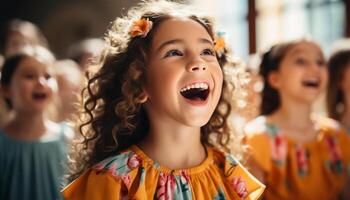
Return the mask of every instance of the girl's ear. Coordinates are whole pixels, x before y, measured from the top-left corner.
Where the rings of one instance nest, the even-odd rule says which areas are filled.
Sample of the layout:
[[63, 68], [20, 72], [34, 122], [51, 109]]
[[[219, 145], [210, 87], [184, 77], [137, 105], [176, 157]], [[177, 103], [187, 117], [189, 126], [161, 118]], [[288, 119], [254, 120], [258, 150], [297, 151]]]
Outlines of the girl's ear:
[[139, 95], [138, 99], [137, 97], [137, 102], [141, 104], [145, 103], [147, 101], [148, 97], [147, 93], [144, 91]]
[[271, 86], [272, 88], [277, 89], [278, 89], [280, 84], [279, 83], [279, 72], [277, 71], [273, 71], [269, 73], [268, 78], [268, 82]]

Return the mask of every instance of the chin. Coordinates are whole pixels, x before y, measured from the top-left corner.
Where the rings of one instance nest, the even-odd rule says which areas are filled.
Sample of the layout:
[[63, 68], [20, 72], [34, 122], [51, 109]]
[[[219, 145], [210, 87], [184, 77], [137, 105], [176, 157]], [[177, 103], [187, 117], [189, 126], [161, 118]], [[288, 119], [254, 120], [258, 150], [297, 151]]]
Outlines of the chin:
[[202, 127], [208, 123], [210, 119], [210, 117], [198, 116], [197, 117], [193, 117], [186, 120], [184, 123], [185, 124], [188, 126], [193, 127]]

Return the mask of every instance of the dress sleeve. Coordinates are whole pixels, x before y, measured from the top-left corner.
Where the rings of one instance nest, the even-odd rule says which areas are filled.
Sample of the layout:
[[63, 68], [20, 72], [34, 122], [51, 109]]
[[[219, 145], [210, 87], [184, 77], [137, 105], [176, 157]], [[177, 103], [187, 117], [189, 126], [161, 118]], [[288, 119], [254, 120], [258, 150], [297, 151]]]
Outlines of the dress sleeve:
[[260, 134], [247, 134], [244, 141], [248, 146], [248, 154], [253, 161], [265, 172], [269, 172], [271, 168], [271, 154], [270, 141], [267, 135], [262, 133]]
[[263, 193], [266, 187], [266, 186], [257, 179], [251, 174], [247, 171], [247, 169], [240, 164], [232, 155], [231, 155], [227, 157], [225, 167], [226, 175], [231, 184], [232, 187], [235, 192], [234, 194], [236, 198], [235, 199], [253, 200], [257, 200]]
[[103, 171], [89, 170], [66, 187], [62, 190], [62, 194], [66, 200], [82, 200], [86, 199], [95, 200], [119, 199], [122, 194], [123, 185], [123, 181], [119, 180], [112, 176], [109, 172]]

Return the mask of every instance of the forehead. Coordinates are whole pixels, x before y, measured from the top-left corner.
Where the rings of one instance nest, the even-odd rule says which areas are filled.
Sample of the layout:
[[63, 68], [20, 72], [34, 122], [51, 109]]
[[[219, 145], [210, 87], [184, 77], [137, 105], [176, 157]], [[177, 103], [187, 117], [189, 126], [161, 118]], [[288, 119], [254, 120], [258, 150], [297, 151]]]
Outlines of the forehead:
[[177, 39], [186, 40], [202, 38], [210, 40], [212, 40], [211, 36], [209, 34], [202, 24], [192, 19], [188, 18], [182, 18], [174, 17], [161, 22], [154, 35], [152, 43], [152, 46], [155, 47], [165, 41], [170, 40]]
[[321, 48], [316, 44], [312, 42], [307, 41], [303, 41], [293, 46], [287, 54], [287, 56], [293, 56], [303, 54], [311, 55], [315, 55], [323, 57], [323, 54]]
[[48, 72], [52, 72], [52, 70], [50, 66], [49, 68], [49, 64], [42, 61], [38, 58], [32, 57], [25, 57], [19, 62], [17, 71], [37, 71], [42, 72], [40, 71]]

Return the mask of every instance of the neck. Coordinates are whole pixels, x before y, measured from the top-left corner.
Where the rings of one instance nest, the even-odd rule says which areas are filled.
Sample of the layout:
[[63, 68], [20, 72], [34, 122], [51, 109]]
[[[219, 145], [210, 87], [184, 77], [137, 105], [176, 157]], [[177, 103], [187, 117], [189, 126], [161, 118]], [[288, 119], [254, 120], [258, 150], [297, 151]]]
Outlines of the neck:
[[5, 128], [6, 132], [10, 135], [16, 138], [21, 139], [37, 139], [44, 135], [46, 131], [46, 129], [44, 117], [42, 113], [38, 113], [38, 114], [33, 113], [29, 115], [25, 113], [15, 113], [14, 117], [8, 124]]
[[167, 167], [171, 169], [180, 169], [193, 167], [199, 165], [206, 158], [206, 153], [204, 148], [200, 141], [200, 128], [191, 127], [178, 125], [172, 126], [168, 123], [159, 123], [161, 122], [154, 123], [150, 122], [150, 131], [146, 139], [139, 145], [148, 156], [160, 164]]
[[279, 109], [271, 115], [271, 117], [272, 121], [276, 122], [279, 126], [284, 127], [290, 128], [292, 127], [295, 129], [301, 130], [305, 130], [313, 126], [313, 122], [311, 118], [311, 113], [312, 109], [310, 104], [307, 103], [291, 102], [293, 100], [287, 99], [283, 99], [283, 101], [281, 101], [281, 105]]

